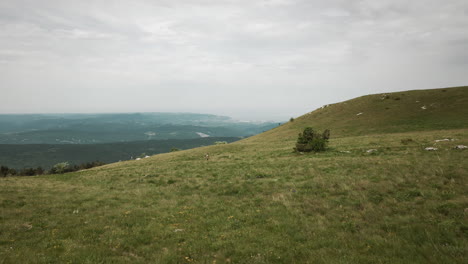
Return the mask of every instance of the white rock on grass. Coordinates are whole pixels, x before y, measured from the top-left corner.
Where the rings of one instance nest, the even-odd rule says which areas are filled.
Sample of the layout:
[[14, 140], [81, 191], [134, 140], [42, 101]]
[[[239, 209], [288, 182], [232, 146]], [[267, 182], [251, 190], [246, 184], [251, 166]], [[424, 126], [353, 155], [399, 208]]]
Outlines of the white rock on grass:
[[142, 159], [140, 158], [136, 158], [137, 161]]
[[444, 139], [439, 139], [434, 141], [436, 142], [440, 142], [449, 141], [453, 141], [453, 139], [450, 139], [446, 138]]
[[370, 153], [371, 153], [379, 151], [376, 149], [370, 149], [365, 152]]
[[364, 114], [361, 112], [355, 115], [357, 115], [358, 116]]
[[426, 147], [425, 150], [428, 151], [435, 151], [438, 149], [434, 147]]
[[468, 147], [468, 146], [462, 145], [458, 145], [453, 148], [455, 149], [467, 149]]
[[427, 108], [425, 105], [421, 107], [421, 109], [426, 110]]

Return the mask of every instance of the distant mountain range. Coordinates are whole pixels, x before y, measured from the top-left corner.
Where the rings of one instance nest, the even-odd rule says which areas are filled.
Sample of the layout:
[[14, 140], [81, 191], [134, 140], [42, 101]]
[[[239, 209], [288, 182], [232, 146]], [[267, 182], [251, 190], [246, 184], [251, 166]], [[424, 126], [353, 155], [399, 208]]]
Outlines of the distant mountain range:
[[18, 114], [0, 115], [0, 144], [87, 144], [149, 140], [176, 139], [191, 139], [209, 137], [246, 137], [257, 134], [278, 126], [276, 122], [264, 122], [258, 123], [237, 121], [225, 116], [219, 116], [207, 114], [179, 113], [117, 113], [113, 114]]

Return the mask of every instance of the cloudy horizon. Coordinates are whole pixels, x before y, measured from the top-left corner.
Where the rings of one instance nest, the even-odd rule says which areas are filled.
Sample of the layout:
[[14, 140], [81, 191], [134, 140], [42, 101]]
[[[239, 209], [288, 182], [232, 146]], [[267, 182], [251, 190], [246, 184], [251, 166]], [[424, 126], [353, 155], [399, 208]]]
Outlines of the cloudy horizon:
[[115, 1], [4, 0], [0, 4], [0, 90], [1, 97], [0, 113], [188, 112], [226, 115], [237, 119], [258, 120], [279, 120], [303, 114], [323, 105], [374, 93], [468, 85], [468, 38], [465, 32], [468, 27], [468, 2], [460, 0], [437, 1], [433, 0], [423, 1], [381, 0], [377, 1], [249, 0], [227, 0], [133, 1], [129, 2]]

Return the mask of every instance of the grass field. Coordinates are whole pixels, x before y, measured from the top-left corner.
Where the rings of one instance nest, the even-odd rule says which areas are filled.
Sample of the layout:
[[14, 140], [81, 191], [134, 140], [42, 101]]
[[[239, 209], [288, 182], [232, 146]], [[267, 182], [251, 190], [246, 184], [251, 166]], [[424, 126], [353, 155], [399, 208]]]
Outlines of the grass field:
[[[466, 106], [467, 88], [409, 92], [398, 100], [382, 99], [378, 95], [360, 98], [321, 109], [266, 133], [227, 145], [206, 147], [154, 156], [145, 160], [122, 162], [70, 174], [20, 178], [0, 178], [0, 263], [340, 263], [466, 263], [468, 259], [468, 150], [453, 150], [454, 145], [468, 145], [468, 127]], [[304, 127], [309, 125], [323, 129], [326, 124], [333, 132], [328, 151], [316, 154], [301, 154], [292, 152], [297, 134]], [[379, 103], [391, 103], [396, 112], [411, 113], [395, 105], [428, 93], [437, 93], [438, 97], [428, 96], [439, 103], [430, 113], [420, 112], [422, 118], [389, 115], [388, 122], [383, 122], [377, 109]], [[368, 116], [366, 121], [347, 122], [346, 115], [351, 118]], [[436, 146], [438, 151], [425, 151], [428, 146]], [[364, 99], [369, 101], [359, 106], [354, 104]], [[454, 141], [434, 142], [448, 137]], [[204, 160], [205, 153], [210, 153], [210, 160]], [[445, 121], [441, 116], [444, 111], [448, 113]], [[369, 148], [378, 150], [368, 154]], [[338, 109], [353, 107], [348, 111]], [[335, 122], [329, 122], [326, 115]], [[356, 110], [364, 113], [356, 115]]]

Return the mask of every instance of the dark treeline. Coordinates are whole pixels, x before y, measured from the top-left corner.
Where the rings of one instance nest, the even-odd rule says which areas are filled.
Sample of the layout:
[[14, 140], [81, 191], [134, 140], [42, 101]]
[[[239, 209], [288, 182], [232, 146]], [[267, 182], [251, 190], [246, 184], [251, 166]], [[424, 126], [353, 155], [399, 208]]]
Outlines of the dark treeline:
[[89, 169], [95, 167], [105, 165], [105, 163], [98, 161], [89, 162], [83, 163], [79, 165], [71, 165], [66, 162], [59, 163], [55, 165], [49, 170], [45, 170], [41, 167], [33, 168], [28, 168], [18, 169], [10, 168], [7, 166], [0, 166], [0, 177], [15, 176], [32, 176], [52, 174], [58, 174], [77, 171], [85, 169]]
[[151, 155], [170, 152], [172, 148], [183, 149], [189, 149], [202, 146], [212, 145], [219, 141], [233, 142], [241, 138], [209, 137], [204, 138], [169, 140], [154, 140], [127, 142], [119, 142], [100, 144], [4, 144], [0, 144], [0, 165], [6, 165], [11, 168], [19, 169], [26, 168], [34, 168], [41, 167], [48, 170], [58, 163], [67, 161], [71, 164], [80, 164], [92, 161], [98, 160], [108, 164], [122, 160], [128, 160], [138, 156], [142, 153], [147, 153]]

